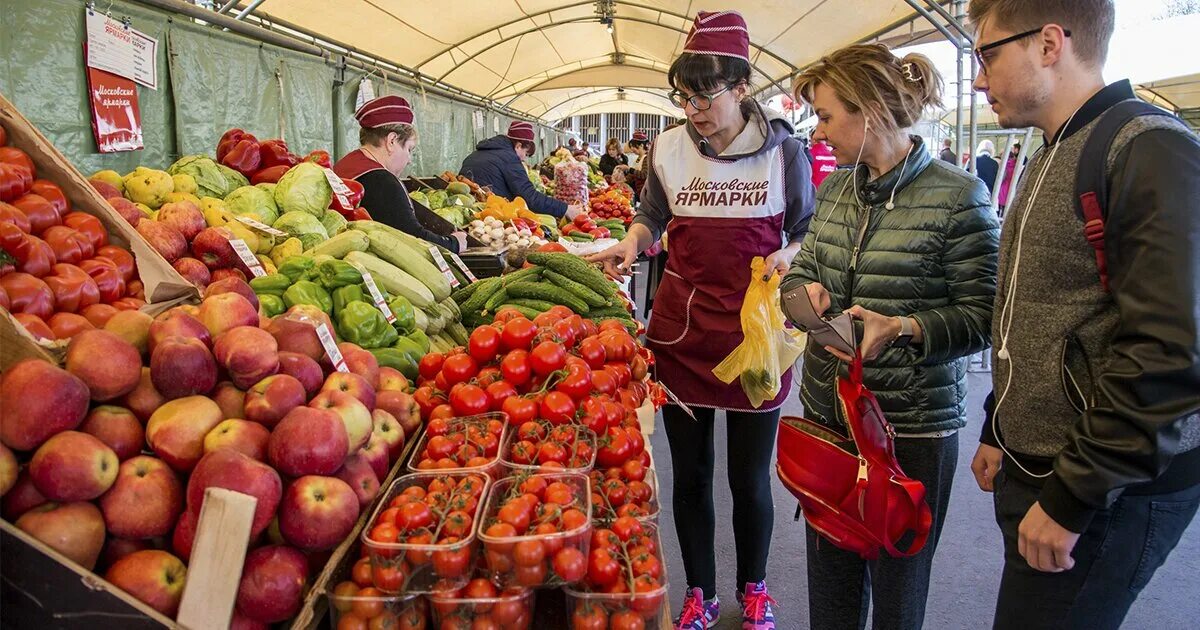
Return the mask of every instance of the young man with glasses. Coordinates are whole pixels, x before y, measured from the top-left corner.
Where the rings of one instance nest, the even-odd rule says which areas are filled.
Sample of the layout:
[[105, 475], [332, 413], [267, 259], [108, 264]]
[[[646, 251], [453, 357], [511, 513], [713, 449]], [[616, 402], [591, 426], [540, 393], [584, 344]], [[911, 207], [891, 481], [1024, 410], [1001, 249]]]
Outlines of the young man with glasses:
[[[1136, 597], [1179, 540], [1200, 505], [1200, 253], [1195, 244], [1200, 235], [1200, 142], [1178, 119], [1155, 112], [1126, 112], [1138, 107], [1128, 80], [1105, 86], [1101, 73], [1115, 22], [1112, 0], [971, 0], [980, 72], [974, 86], [985, 94], [1003, 126], [1041, 128], [1047, 144], [1031, 159], [1004, 225], [993, 324], [995, 408], [971, 467], [982, 490], [995, 492], [996, 517], [1005, 539], [1005, 563], [995, 616], [996, 628], [1118, 628]], [[1088, 144], [1093, 134], [1112, 141], [1108, 149]]]

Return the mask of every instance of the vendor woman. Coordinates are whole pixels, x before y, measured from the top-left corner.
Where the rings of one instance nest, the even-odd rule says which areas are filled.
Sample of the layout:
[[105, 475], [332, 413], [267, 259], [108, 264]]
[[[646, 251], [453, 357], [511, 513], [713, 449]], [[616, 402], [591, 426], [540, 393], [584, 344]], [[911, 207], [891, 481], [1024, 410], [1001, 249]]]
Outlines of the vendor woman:
[[744, 630], [774, 630], [775, 624], [765, 581], [773, 525], [772, 460], [780, 408], [791, 391], [791, 369], [783, 377], [778, 397], [759, 406], [751, 405], [738, 380], [726, 385], [712, 371], [744, 338], [739, 314], [751, 277], [752, 258], [765, 257], [768, 273], [785, 273], [799, 249], [813, 211], [814, 195], [810, 167], [787, 119], [750, 98], [749, 36], [743, 18], [736, 11], [699, 12], [682, 52], [669, 69], [670, 98], [686, 115], [688, 124], [660, 133], [650, 151], [649, 178], [642, 192], [642, 205], [625, 241], [591, 258], [604, 263], [608, 274], [627, 273], [637, 255], [658, 241], [665, 229], [669, 237], [670, 255], [645, 336], [657, 360], [657, 376], [688, 408], [667, 404], [662, 411], [671, 453], [674, 520], [679, 539], [688, 589], [674, 627], [680, 630], [706, 630], [720, 617], [715, 563], [714, 462], [714, 422], [726, 421], [725, 444], [737, 561], [735, 599], [741, 608]]
[[475, 151], [465, 158], [460, 169], [460, 174], [466, 176], [480, 186], [490, 189], [492, 193], [511, 201], [520, 196], [532, 212], [571, 219], [582, 211], [582, 205], [572, 205], [536, 191], [522, 162], [533, 155], [536, 148], [534, 130], [531, 123], [524, 121], [513, 121], [509, 126], [506, 135], [499, 135], [480, 142]]
[[454, 252], [462, 252], [466, 247], [466, 233], [459, 231], [445, 237], [432, 232], [418, 222], [412, 203], [400, 177], [411, 161], [417, 142], [413, 111], [406, 100], [398, 96], [390, 95], [374, 99], [364, 104], [354, 115], [360, 125], [360, 148], [349, 153], [336, 163], [333, 170], [342, 178], [356, 180], [364, 186], [364, 195], [360, 205], [368, 211], [373, 219], [429, 242], [442, 246]]

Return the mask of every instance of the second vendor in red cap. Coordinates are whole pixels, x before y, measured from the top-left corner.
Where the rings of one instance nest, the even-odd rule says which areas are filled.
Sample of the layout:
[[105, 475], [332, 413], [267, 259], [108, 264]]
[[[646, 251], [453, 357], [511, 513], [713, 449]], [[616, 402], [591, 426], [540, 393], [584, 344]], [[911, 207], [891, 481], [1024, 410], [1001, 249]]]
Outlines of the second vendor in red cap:
[[357, 180], [364, 188], [364, 195], [360, 205], [370, 213], [373, 219], [407, 233], [455, 252], [462, 252], [466, 247], [466, 236], [464, 232], [455, 232], [448, 236], [442, 236], [427, 229], [418, 222], [413, 206], [400, 177], [411, 161], [417, 142], [413, 111], [406, 100], [398, 96], [390, 95], [374, 99], [362, 105], [354, 115], [360, 125], [360, 148], [349, 153], [334, 165], [334, 170], [339, 177]]
[[532, 155], [536, 148], [533, 124], [523, 121], [512, 121], [506, 135], [499, 135], [480, 142], [475, 151], [464, 160], [460, 172], [480, 186], [488, 188], [496, 195], [511, 200], [521, 197], [532, 212], [571, 219], [582, 211], [582, 207], [577, 205], [569, 206], [564, 202], [539, 192], [533, 186], [523, 164], [524, 160]]

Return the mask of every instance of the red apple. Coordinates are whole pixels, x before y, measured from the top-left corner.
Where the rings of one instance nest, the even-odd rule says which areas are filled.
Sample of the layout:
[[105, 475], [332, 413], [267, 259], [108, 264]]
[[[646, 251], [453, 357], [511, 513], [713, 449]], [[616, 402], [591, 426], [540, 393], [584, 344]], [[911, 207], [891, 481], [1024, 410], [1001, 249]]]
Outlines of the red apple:
[[47, 503], [47, 499], [38, 491], [32, 481], [26, 468], [20, 471], [13, 486], [3, 496], [0, 506], [2, 506], [2, 515], [6, 520], [15, 521], [23, 514], [29, 510]]
[[151, 416], [167, 399], [154, 388], [150, 367], [144, 367], [141, 371], [139, 382], [136, 388], [122, 399], [122, 405], [132, 411], [139, 421], [145, 423]]
[[209, 227], [201, 230], [192, 242], [191, 250], [194, 256], [202, 262], [210, 269], [219, 269], [236, 267], [240, 259], [230, 242], [236, 238], [232, 231], [226, 227]]
[[377, 360], [373, 354], [359, 346], [349, 342], [342, 342], [337, 345], [350, 372], [363, 377], [373, 390], [378, 389], [380, 367]]
[[199, 513], [206, 489], [216, 487], [236, 491], [255, 497], [257, 502], [250, 538], [258, 536], [270, 523], [279, 505], [282, 491], [282, 482], [275, 470], [265, 464], [232, 449], [219, 449], [204, 456], [194, 470], [187, 487], [187, 509]]
[[223, 367], [234, 384], [240, 388], [247, 389], [263, 379], [276, 373], [279, 366], [277, 345], [274, 338], [266, 331], [255, 326], [240, 326], [229, 330], [216, 337], [214, 345], [214, 354], [219, 366]]
[[96, 567], [97, 571], [110, 567], [122, 558], [135, 552], [157, 548], [152, 540], [133, 540], [118, 538], [109, 535], [106, 540]]
[[215, 387], [217, 379], [217, 365], [209, 349], [202, 341], [193, 338], [173, 337], [164, 340], [157, 344], [151, 355], [150, 365], [152, 382], [156, 390], [169, 400], [200, 394], [207, 394]]
[[19, 466], [14, 455], [10, 449], [2, 444], [0, 444], [0, 497], [4, 496], [13, 488], [17, 481], [19, 474]]
[[197, 286], [203, 290], [208, 286], [211, 280], [211, 274], [209, 269], [199, 260], [189, 257], [184, 257], [175, 261], [172, 265], [179, 274], [186, 280]]
[[107, 528], [112, 535], [129, 539], [146, 539], [169, 534], [183, 508], [183, 488], [174, 471], [161, 460], [147, 456], [137, 456], [122, 463], [115, 483], [99, 500]]
[[358, 453], [363, 456], [371, 466], [378, 479], [386, 479], [390, 466], [390, 460], [387, 444], [379, 437], [373, 434], [368, 442]]
[[199, 516], [198, 510], [194, 511], [185, 508], [179, 519], [172, 535], [171, 546], [175, 553], [186, 562], [190, 561], [190, 556], [195, 539]]
[[353, 489], [345, 481], [332, 477], [309, 475], [298, 479], [290, 485], [284, 495], [279, 516], [280, 530], [284, 538], [291, 544], [305, 550], [323, 550], [333, 548], [348, 536], [359, 516], [359, 500]]
[[135, 347], [141, 355], [146, 355], [148, 351], [149, 332], [154, 320], [150, 315], [137, 310], [124, 310], [115, 312], [103, 325], [103, 329], [116, 335]]
[[292, 409], [305, 404], [306, 396], [304, 385], [297, 379], [286, 374], [275, 374], [259, 381], [247, 392], [244, 408], [244, 418], [259, 423], [269, 428], [274, 426]]
[[341, 418], [334, 411], [307, 407], [296, 407], [283, 418], [273, 430], [268, 445], [268, 461], [283, 474], [292, 477], [307, 475], [331, 475], [339, 469], [347, 454], [349, 441], [345, 426]]
[[168, 263], [172, 263], [184, 255], [187, 250], [187, 242], [181, 233], [174, 227], [151, 220], [144, 220], [138, 222], [134, 229], [149, 243], [149, 245], [165, 258]]
[[60, 502], [85, 501], [97, 498], [112, 486], [117, 476], [119, 462], [114, 451], [94, 436], [76, 431], [65, 431], [50, 438], [35, 453], [30, 464], [30, 474], [38, 491], [50, 500]]
[[267, 330], [276, 338], [280, 350], [301, 353], [319, 362], [325, 355], [325, 351], [318, 338], [315, 327], [319, 324], [325, 324], [333, 335], [334, 329], [328, 315], [315, 306], [299, 304], [292, 307], [285, 313], [272, 318]]
[[89, 570], [94, 568], [103, 546], [105, 535], [104, 521], [100, 511], [95, 505], [87, 502], [64, 503], [47, 503], [30, 509], [15, 522], [15, 526]]
[[304, 554], [297, 549], [280, 545], [269, 545], [251, 551], [246, 557], [238, 590], [236, 605], [238, 611], [253, 620], [265, 623], [277, 623], [294, 617], [302, 606], [306, 578], [308, 574], [308, 563]]
[[217, 384], [210, 397], [218, 404], [225, 419], [242, 418], [247, 393], [228, 381], [223, 381]]
[[146, 432], [147, 441], [156, 454], [175, 470], [181, 472], [190, 472], [204, 454], [204, 440], [208, 433], [223, 420], [220, 409], [215, 402], [203, 396], [191, 396], [167, 402], [154, 412], [147, 425]]
[[389, 412], [399, 423], [404, 430], [407, 437], [416, 433], [421, 423], [420, 409], [412, 395], [401, 391], [387, 390], [379, 393], [376, 400], [376, 408]]
[[243, 277], [233, 276], [228, 276], [217, 279], [215, 277], [205, 290], [204, 295], [205, 298], [224, 293], [236, 293], [245, 298], [256, 310], [261, 306], [257, 295]]
[[140, 353], [134, 346], [115, 334], [104, 330], [93, 329], [80, 332], [71, 339], [66, 354], [65, 365], [68, 371], [82, 379], [88, 387], [93, 401], [107, 401], [124, 395], [136, 388], [142, 366]]
[[392, 414], [380, 408], [372, 412], [373, 426], [373, 436], [381, 440], [387, 445], [390, 463], [396, 461], [402, 453], [406, 442], [406, 434], [403, 428]]
[[270, 624], [251, 619], [235, 608], [228, 630], [270, 630]]
[[335, 476], [348, 484], [353, 489], [359, 500], [360, 509], [365, 509], [375, 498], [378, 494], [380, 489], [380, 480], [365, 456], [359, 452], [347, 458], [343, 466]]
[[78, 427], [86, 415], [90, 396], [87, 386], [78, 376], [40, 360], [28, 359], [14, 364], [0, 376], [0, 442], [16, 451], [27, 451], [35, 449], [55, 434]]
[[[225, 332], [241, 326], [251, 326], [256, 327], [259, 321], [257, 308], [252, 305], [246, 298], [236, 293], [219, 293], [205, 298], [200, 304], [199, 318], [215, 339]], [[208, 288], [211, 292], [212, 285]]]
[[194, 244], [193, 240], [205, 229], [206, 224], [202, 212], [192, 201], [180, 201], [165, 204], [160, 207], [156, 216], [157, 221], [175, 228], [188, 241]]
[[[106, 199], [110, 206], [122, 216], [131, 226], [136, 227], [141, 220], [145, 218], [141, 211], [133, 202], [121, 197], [119, 192], [108, 184], [101, 182], [100, 183], [112, 189], [108, 192], [116, 192], [117, 194]], [[101, 191], [103, 197], [105, 191]]]
[[377, 394], [387, 391], [392, 391], [407, 392], [410, 386], [409, 380], [398, 370], [389, 366], [384, 366], [379, 369], [378, 385], [376, 389]]
[[204, 439], [204, 449], [206, 454], [222, 448], [232, 449], [258, 461], [265, 461], [270, 432], [267, 428], [255, 422], [241, 419], [226, 419], [211, 430]]
[[280, 364], [279, 373], [292, 376], [299, 380], [304, 387], [306, 395], [304, 399], [309, 400], [318, 393], [324, 382], [324, 375], [318, 363], [309, 356], [295, 352], [281, 351], [278, 355]]
[[321, 391], [340, 391], [348, 394], [358, 399], [369, 410], [373, 410], [376, 406], [376, 394], [372, 385], [363, 377], [357, 374], [346, 372], [334, 372], [328, 376]]
[[212, 337], [208, 330], [197, 317], [180, 308], [174, 308], [158, 316], [150, 326], [147, 346], [147, 350], [152, 354], [159, 342], [167, 338], [175, 336], [200, 339], [208, 348], [212, 346]]
[[318, 409], [327, 409], [337, 414], [343, 423], [348, 437], [348, 447], [345, 455], [351, 454], [366, 444], [373, 429], [371, 411], [356, 398], [339, 390], [327, 390], [321, 392], [310, 402], [309, 406]]
[[178, 611], [184, 588], [186, 577], [186, 567], [180, 559], [166, 551], [156, 550], [136, 551], [120, 559], [106, 572], [105, 579], [162, 614], [173, 618]]
[[133, 412], [123, 407], [108, 405], [94, 407], [78, 430], [94, 436], [113, 450], [120, 461], [125, 461], [140, 454], [144, 441], [144, 431], [141, 423]]

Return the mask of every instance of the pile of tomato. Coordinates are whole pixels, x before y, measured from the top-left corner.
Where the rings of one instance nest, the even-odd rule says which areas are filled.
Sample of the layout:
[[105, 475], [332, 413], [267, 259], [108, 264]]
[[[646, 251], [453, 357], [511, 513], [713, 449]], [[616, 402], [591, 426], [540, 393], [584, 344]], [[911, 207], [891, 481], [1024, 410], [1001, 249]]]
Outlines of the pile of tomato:
[[368, 630], [379, 629], [402, 630], [424, 630], [427, 626], [428, 606], [425, 600], [419, 596], [403, 597], [393, 597], [373, 586], [369, 573], [362, 576], [355, 573], [353, 579], [340, 582], [329, 595], [330, 603], [333, 609], [334, 625], [335, 630]]
[[603, 190], [591, 193], [589, 201], [589, 208], [591, 215], [601, 220], [608, 219], [620, 219], [627, 225], [631, 223], [634, 215], [631, 199], [627, 190], [619, 186], [611, 186]]
[[558, 586], [580, 582], [586, 575], [588, 545], [592, 529], [587, 476], [571, 473], [558, 473], [511, 477], [497, 482], [488, 501], [479, 537], [483, 545], [483, 565], [504, 586], [519, 586], [528, 588]]
[[620, 466], [601, 470], [593, 470], [589, 475], [592, 494], [593, 520], [597, 522], [609, 522], [618, 518], [627, 516], [639, 519], [649, 519], [657, 516], [659, 509], [655, 496], [653, 471], [645, 466], [641, 459], [630, 459]]
[[393, 484], [388, 502], [379, 506], [364, 537], [374, 587], [389, 593], [429, 592], [438, 582], [461, 585], [471, 571], [477, 550], [475, 537], [476, 521], [480, 518], [484, 496], [490, 481], [483, 474], [451, 474], [417, 473], [402, 477]]
[[444, 630], [478, 630], [483, 629], [526, 630], [532, 627], [534, 591], [520, 587], [501, 588], [493, 580], [482, 575], [471, 580], [462, 588], [437, 591], [429, 597], [435, 613], [435, 626]]
[[576, 630], [609, 628], [627, 630], [639, 630], [648, 626], [653, 627], [651, 622], [660, 618], [666, 592], [664, 563], [659, 553], [657, 531], [653, 525], [644, 523], [633, 517], [620, 517], [608, 527], [593, 530], [584, 589], [567, 588], [568, 600], [572, 608], [572, 628]]
[[84, 330], [102, 327], [118, 310], [136, 310], [145, 304], [144, 291], [132, 254], [126, 249], [109, 242], [109, 234], [100, 219], [86, 212], [72, 209], [64, 192], [54, 183], [37, 177], [35, 165], [29, 156], [18, 148], [5, 146], [7, 136], [0, 127], [0, 307], [10, 312], [33, 337], [46, 340], [67, 339]]
[[459, 471], [480, 471], [494, 473], [498, 467], [500, 450], [509, 430], [502, 414], [483, 414], [474, 416], [431, 419], [426, 426], [424, 435], [415, 449], [415, 454], [409, 465], [410, 471], [450, 470]]
[[579, 424], [555, 425], [543, 420], [529, 420], [519, 426], [502, 459], [511, 470], [520, 471], [540, 470], [545, 471], [565, 470], [572, 472], [587, 472], [591, 470], [596, 458], [596, 434], [590, 429]]

